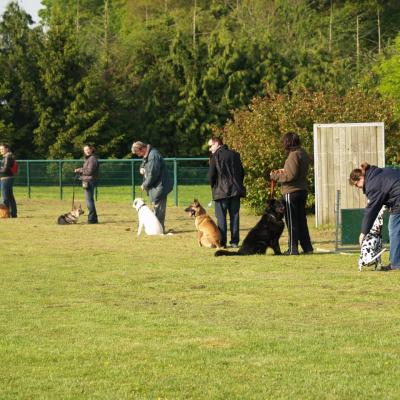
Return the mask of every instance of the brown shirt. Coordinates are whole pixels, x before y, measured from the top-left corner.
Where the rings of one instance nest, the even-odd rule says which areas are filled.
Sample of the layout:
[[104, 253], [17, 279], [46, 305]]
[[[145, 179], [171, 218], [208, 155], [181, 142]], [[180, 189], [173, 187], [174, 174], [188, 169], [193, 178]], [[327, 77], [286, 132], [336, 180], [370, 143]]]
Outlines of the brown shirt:
[[285, 194], [302, 190], [307, 190], [307, 177], [310, 160], [308, 155], [303, 148], [300, 147], [290, 152], [285, 162], [283, 171], [279, 173], [272, 173], [271, 178], [278, 181], [282, 183], [282, 194], [285, 195]]

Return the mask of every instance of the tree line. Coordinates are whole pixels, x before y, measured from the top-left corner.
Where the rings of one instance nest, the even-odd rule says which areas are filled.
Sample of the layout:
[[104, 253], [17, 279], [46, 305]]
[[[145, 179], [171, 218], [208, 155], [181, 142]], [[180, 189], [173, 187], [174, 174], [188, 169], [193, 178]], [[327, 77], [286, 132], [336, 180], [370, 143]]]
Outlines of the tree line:
[[[79, 158], [83, 143], [94, 143], [100, 157], [131, 157], [130, 147], [133, 140], [142, 140], [153, 144], [168, 156], [197, 156], [206, 154], [206, 138], [216, 130], [229, 132], [236, 116], [241, 115], [240, 124], [245, 124], [244, 117], [251, 118], [251, 108], [260, 100], [284, 96], [287, 102], [302, 101], [299, 91], [329, 95], [331, 107], [336, 107], [356, 89], [362, 93], [363, 104], [374, 104], [372, 115], [362, 114], [363, 119], [376, 118], [378, 106], [388, 99], [393, 105], [392, 123], [400, 114], [399, 66], [400, 50], [400, 2], [395, 0], [42, 0], [43, 7], [36, 22], [15, 1], [9, 4], [0, 19], [0, 140], [9, 142], [18, 158]], [[338, 113], [330, 115], [338, 121], [351, 114], [357, 123], [357, 115], [337, 107]]]

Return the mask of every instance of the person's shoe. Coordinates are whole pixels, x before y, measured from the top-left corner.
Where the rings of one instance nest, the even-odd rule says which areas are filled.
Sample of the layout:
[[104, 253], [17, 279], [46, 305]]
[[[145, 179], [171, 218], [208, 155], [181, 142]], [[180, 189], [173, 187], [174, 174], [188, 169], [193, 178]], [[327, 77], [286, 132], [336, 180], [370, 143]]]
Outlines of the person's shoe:
[[231, 248], [239, 248], [239, 245], [235, 243], [232, 243], [231, 246]]
[[299, 254], [298, 252], [294, 252], [289, 250], [287, 250], [281, 254], [287, 256], [292, 255], [299, 255]]
[[312, 255], [313, 254], [313, 250], [308, 250], [310, 251], [305, 251], [301, 254], [306, 255]]
[[390, 271], [392, 270], [392, 266], [389, 264], [385, 266], [381, 266], [380, 271], [385, 271], [383, 272]]

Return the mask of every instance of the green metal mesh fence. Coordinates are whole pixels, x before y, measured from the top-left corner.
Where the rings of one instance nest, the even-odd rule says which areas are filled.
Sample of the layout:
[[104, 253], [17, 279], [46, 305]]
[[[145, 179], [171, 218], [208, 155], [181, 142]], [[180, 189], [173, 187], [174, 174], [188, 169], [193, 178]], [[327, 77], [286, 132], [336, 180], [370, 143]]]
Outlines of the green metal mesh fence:
[[[19, 172], [15, 179], [15, 187], [25, 187], [28, 198], [35, 197], [35, 189], [42, 188], [58, 188], [60, 198], [63, 198], [64, 189], [71, 187], [76, 183], [74, 169], [82, 166], [83, 160], [18, 160], [19, 166]], [[100, 172], [98, 182], [99, 188], [104, 187], [123, 187], [131, 189], [133, 199], [135, 196], [135, 192], [142, 182], [142, 177], [139, 172], [139, 168], [141, 163], [140, 159], [113, 159], [109, 160], [99, 160], [100, 166]], [[177, 205], [178, 201], [179, 186], [208, 185], [208, 180], [207, 176], [208, 168], [208, 158], [166, 158], [165, 160], [170, 174], [174, 182], [174, 204]]]

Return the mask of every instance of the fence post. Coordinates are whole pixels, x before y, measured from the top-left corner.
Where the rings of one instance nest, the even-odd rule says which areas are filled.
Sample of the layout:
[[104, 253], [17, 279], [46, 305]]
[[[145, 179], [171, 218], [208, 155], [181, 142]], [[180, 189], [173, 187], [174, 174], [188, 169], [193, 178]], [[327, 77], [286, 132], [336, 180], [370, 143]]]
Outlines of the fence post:
[[135, 182], [134, 165], [134, 159], [131, 159], [131, 183], [132, 187], [131, 188], [132, 198], [132, 202], [134, 201], [135, 197]]
[[63, 192], [62, 175], [62, 162], [61, 160], [58, 162], [59, 166], [59, 178], [60, 194], [60, 200], [64, 199], [63, 198]]
[[174, 172], [174, 205], [177, 206], [178, 206], [178, 185], [177, 168], [177, 160], [178, 159], [174, 158], [173, 168]]
[[30, 161], [28, 160], [26, 165], [27, 171], [27, 179], [28, 193], [28, 197], [30, 200], [31, 196], [31, 192], [30, 177]]

